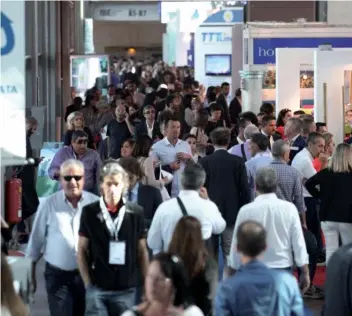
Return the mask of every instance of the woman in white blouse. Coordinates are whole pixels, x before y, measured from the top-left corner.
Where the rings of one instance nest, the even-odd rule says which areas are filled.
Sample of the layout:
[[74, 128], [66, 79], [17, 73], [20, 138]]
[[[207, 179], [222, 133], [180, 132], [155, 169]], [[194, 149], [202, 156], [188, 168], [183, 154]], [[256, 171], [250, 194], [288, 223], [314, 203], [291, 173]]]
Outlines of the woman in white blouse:
[[153, 186], [161, 190], [168, 180], [164, 179], [156, 180], [155, 173], [155, 162], [153, 161], [153, 157], [149, 157], [150, 151], [153, 144], [153, 140], [149, 136], [145, 135], [141, 135], [136, 141], [132, 154], [132, 156], [138, 160], [141, 165], [146, 177], [142, 183]]

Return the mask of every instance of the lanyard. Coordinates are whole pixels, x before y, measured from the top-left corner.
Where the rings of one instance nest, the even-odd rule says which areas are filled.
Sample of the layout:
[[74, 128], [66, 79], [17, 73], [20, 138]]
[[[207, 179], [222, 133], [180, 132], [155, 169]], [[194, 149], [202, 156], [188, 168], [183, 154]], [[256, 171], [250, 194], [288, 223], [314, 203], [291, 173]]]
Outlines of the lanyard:
[[112, 237], [116, 240], [118, 240], [118, 234], [121, 228], [122, 224], [126, 211], [126, 209], [124, 205], [120, 210], [118, 215], [116, 219], [113, 221], [105, 205], [103, 198], [101, 198], [100, 201], [100, 207], [102, 211], [105, 222], [110, 233]]

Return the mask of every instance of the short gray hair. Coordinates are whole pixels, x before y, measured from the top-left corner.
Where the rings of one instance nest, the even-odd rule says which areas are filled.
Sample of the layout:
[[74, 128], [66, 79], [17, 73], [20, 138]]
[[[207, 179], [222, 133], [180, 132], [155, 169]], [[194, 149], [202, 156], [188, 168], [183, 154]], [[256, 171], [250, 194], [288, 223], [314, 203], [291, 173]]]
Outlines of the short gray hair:
[[244, 132], [244, 136], [246, 140], [249, 140], [251, 138], [252, 134], [257, 133], [259, 133], [260, 132], [258, 127], [253, 124], [249, 124], [246, 128], [245, 126]]
[[71, 168], [77, 168], [82, 170], [82, 175], [84, 175], [84, 166], [82, 162], [78, 160], [74, 159], [68, 159], [61, 164], [60, 169], [60, 174], [62, 174], [67, 170]]
[[289, 121], [292, 125], [292, 130], [297, 133], [301, 133], [302, 125], [302, 120], [298, 118], [294, 117], [292, 117], [288, 119], [288, 123]]
[[105, 178], [107, 177], [119, 175], [121, 176], [121, 179], [124, 184], [124, 188], [127, 190], [129, 186], [129, 178], [128, 174], [119, 163], [115, 160], [108, 160], [103, 166], [100, 173], [100, 183], [103, 183]]
[[257, 191], [263, 194], [274, 193], [276, 192], [277, 184], [277, 178], [275, 170], [271, 168], [261, 168], [256, 172], [255, 179], [256, 191]]
[[274, 142], [271, 149], [272, 153], [272, 156], [276, 158], [282, 158], [285, 153], [290, 150], [290, 148], [288, 142], [284, 140], [281, 139]]
[[200, 164], [190, 164], [186, 166], [181, 175], [181, 183], [182, 189], [187, 190], [192, 190], [197, 191], [201, 189], [205, 182], [206, 176], [205, 170], [203, 168]]

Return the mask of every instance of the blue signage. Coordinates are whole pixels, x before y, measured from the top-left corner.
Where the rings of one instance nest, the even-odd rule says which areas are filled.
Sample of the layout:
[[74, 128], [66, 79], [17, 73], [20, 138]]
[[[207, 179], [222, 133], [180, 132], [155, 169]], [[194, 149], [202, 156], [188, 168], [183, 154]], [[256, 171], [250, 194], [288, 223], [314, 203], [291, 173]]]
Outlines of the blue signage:
[[1, 47], [1, 56], [6, 55], [10, 53], [13, 49], [15, 44], [15, 38], [13, 29], [11, 24], [12, 22], [2, 11], [1, 14], [1, 29], [3, 29], [5, 36], [5, 40], [1, 41], [6, 43], [5, 45]]
[[194, 62], [195, 52], [195, 42], [194, 37], [195, 39], [194, 33], [190, 33], [190, 37], [191, 37], [189, 49], [187, 51], [187, 65], [192, 68], [194, 68], [195, 60]]
[[232, 40], [232, 38], [230, 34], [222, 32], [202, 32], [201, 34], [202, 38], [202, 42], [215, 43], [227, 42], [231, 42]]
[[344, 38], [339, 38], [269, 38], [253, 39], [253, 64], [276, 64], [275, 49], [278, 48], [316, 48], [321, 45], [328, 44], [335, 48], [352, 48], [352, 37]]
[[244, 17], [244, 12], [242, 7], [238, 7], [236, 8], [230, 8], [218, 11], [212, 15], [207, 18], [203, 23], [203, 25], [206, 24], [226, 24], [243, 23]]

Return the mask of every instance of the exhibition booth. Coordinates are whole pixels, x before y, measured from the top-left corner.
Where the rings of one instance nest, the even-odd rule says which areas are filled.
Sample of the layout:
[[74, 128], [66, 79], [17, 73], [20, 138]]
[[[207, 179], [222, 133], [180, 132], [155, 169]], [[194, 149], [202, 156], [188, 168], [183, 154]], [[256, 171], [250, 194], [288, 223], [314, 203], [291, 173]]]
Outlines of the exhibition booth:
[[[229, 8], [227, 9], [218, 11], [206, 19], [195, 31], [194, 44], [194, 51], [195, 79], [206, 86], [219, 85], [223, 82], [227, 82], [232, 83], [232, 78], [234, 75], [238, 77], [238, 73], [242, 68], [242, 42], [243, 8]], [[241, 25], [241, 29], [240, 36], [233, 37], [233, 28], [235, 24]], [[236, 52], [239, 58], [233, 58], [233, 47], [237, 44], [238, 49]]]
[[[254, 22], [245, 24], [243, 35], [243, 70], [240, 74], [243, 82], [243, 98], [244, 108], [258, 112], [262, 101], [267, 101], [277, 105], [277, 111], [285, 107], [295, 110], [300, 108], [307, 109], [314, 109], [314, 52], [318, 50], [319, 46], [326, 44], [330, 45], [334, 51], [349, 51], [345, 48], [352, 48], [352, 27], [347, 25], [339, 26], [322, 23], [286, 23], [266, 22], [258, 23]], [[259, 85], [262, 85], [262, 91], [258, 91]]]

